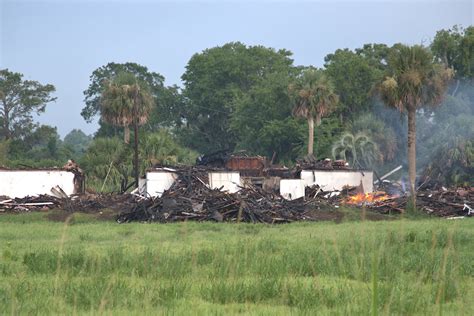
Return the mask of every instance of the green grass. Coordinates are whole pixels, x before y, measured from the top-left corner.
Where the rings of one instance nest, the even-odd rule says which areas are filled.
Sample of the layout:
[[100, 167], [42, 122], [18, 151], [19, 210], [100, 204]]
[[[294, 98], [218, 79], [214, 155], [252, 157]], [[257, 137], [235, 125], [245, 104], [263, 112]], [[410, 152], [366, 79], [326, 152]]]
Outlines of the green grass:
[[199, 223], [153, 224], [120, 224], [94, 220], [84, 214], [77, 214], [67, 224], [47, 221], [43, 213], [0, 216], [0, 314], [111, 314], [115, 315], [128, 314], [224, 315], [231, 314], [277, 315], [300, 314], [374, 314], [474, 315], [474, 221], [470, 219], [452, 221], [437, 219], [331, 223], [299, 223], [273, 226], [267, 225]]

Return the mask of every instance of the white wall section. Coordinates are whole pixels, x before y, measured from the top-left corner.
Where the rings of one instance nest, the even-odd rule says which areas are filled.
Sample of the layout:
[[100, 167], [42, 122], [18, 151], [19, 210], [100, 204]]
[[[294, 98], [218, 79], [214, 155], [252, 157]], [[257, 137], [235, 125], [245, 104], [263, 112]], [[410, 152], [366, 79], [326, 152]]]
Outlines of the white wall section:
[[150, 171], [146, 173], [146, 191], [150, 196], [155, 197], [161, 197], [163, 193], [171, 187], [175, 181], [177, 177], [176, 173], [168, 171], [162, 171], [156, 170], [158, 171]]
[[304, 181], [299, 179], [282, 179], [280, 182], [280, 195], [284, 198], [288, 200], [292, 200], [300, 198], [305, 196], [305, 188]]
[[209, 172], [209, 184], [211, 189], [218, 189], [222, 188], [222, 191], [226, 191], [230, 193], [234, 193], [239, 191], [241, 183], [240, 178], [240, 172]]
[[34, 196], [42, 194], [52, 195], [51, 188], [58, 186], [67, 194], [71, 195], [75, 193], [74, 178], [75, 176], [73, 172], [61, 170], [0, 170], [0, 194], [12, 198], [22, 198], [28, 196]]
[[362, 182], [365, 194], [373, 191], [373, 171], [341, 170], [303, 170], [300, 177], [304, 182], [306, 186], [311, 186], [315, 184], [319, 185], [324, 190], [330, 191], [335, 190], [342, 190], [344, 186], [358, 186]]

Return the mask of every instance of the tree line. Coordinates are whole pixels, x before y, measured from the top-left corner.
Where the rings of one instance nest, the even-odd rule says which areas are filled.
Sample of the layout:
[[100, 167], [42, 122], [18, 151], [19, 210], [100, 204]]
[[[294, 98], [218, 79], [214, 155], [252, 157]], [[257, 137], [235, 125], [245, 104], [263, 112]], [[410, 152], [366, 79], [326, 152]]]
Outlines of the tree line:
[[438, 31], [429, 46], [366, 44], [356, 49], [339, 49], [325, 57], [323, 68], [295, 65], [290, 50], [247, 45], [235, 42], [207, 49], [192, 56], [181, 78], [184, 86], [165, 86], [162, 75], [136, 63], [109, 63], [95, 70], [90, 77], [90, 84], [84, 92], [84, 107], [81, 114], [87, 122], [99, 118], [99, 129], [92, 138], [75, 129], [61, 142], [55, 128], [35, 123], [31, 114], [44, 112], [47, 104], [54, 101], [54, 86], [23, 79], [22, 75], [6, 69], [0, 71], [0, 163], [11, 166], [26, 165], [52, 165], [71, 157], [81, 162], [92, 181], [102, 182], [106, 175], [110, 176], [109, 185], [115, 188], [137, 176], [133, 169], [141, 171], [156, 163], [192, 163], [197, 155], [221, 150], [238, 151], [271, 157], [275, 163], [291, 165], [296, 159], [310, 153], [319, 158], [344, 158], [357, 168], [373, 168], [381, 172], [399, 164], [408, 165], [410, 189], [415, 189], [416, 157], [418, 153], [418, 169], [429, 170], [447, 184], [473, 183], [473, 109], [474, 27], [455, 27]]

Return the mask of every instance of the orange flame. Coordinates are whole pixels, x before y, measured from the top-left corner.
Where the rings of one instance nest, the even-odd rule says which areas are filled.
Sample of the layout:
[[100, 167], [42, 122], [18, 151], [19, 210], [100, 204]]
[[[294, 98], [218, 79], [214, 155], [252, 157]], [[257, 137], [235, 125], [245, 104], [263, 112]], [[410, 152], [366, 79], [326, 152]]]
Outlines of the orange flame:
[[384, 192], [374, 192], [372, 193], [360, 193], [356, 195], [350, 196], [349, 196], [345, 202], [348, 204], [362, 205], [363, 204], [375, 204], [375, 203], [384, 201], [388, 199], [392, 198], [392, 196], [388, 195]]

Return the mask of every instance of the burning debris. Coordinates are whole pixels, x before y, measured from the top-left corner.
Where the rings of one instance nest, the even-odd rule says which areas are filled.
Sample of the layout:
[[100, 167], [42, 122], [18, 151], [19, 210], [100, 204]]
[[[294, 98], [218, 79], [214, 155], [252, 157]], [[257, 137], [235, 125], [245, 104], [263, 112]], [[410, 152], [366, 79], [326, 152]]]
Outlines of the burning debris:
[[363, 193], [359, 193], [354, 195], [349, 196], [344, 202], [347, 204], [358, 205], [356, 206], [367, 205], [371, 205], [378, 204], [382, 202], [391, 199], [399, 197], [397, 196], [392, 197], [385, 192], [381, 191], [376, 191], [378, 192]]
[[[470, 206], [474, 198], [474, 188], [461, 188], [449, 190], [445, 188], [438, 190], [425, 190], [417, 192], [417, 208], [425, 212], [426, 214], [443, 217], [456, 216], [469, 216], [473, 214], [472, 209]], [[346, 203], [365, 207], [383, 214], [394, 213], [394, 212], [403, 213], [407, 205], [408, 197], [405, 195], [389, 195], [384, 192], [376, 192], [371, 194], [351, 196], [346, 201]]]

